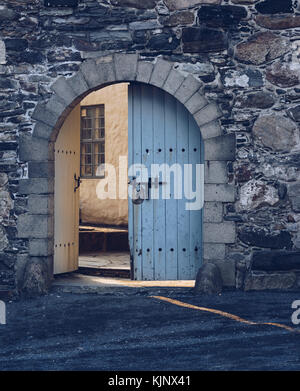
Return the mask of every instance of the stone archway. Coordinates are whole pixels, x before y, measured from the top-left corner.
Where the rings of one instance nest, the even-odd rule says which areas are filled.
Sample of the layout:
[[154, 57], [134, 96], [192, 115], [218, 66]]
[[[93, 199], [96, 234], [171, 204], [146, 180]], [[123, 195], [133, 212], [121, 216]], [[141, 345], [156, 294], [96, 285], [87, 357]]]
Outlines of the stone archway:
[[28, 213], [18, 216], [18, 237], [28, 239], [30, 260], [24, 278], [31, 279], [31, 273], [39, 273], [41, 279], [39, 289], [41, 291], [50, 285], [53, 274], [54, 201], [54, 143], [62, 124], [70, 112], [82, 99], [92, 91], [114, 83], [135, 81], [156, 86], [171, 94], [183, 104], [193, 116], [199, 127], [204, 141], [205, 165], [204, 244], [204, 260], [211, 261], [225, 257], [225, 245], [235, 242], [235, 223], [223, 220], [223, 204], [235, 201], [235, 187], [227, 183], [227, 162], [235, 159], [235, 138], [233, 134], [224, 136], [217, 120], [223, 115], [215, 103], [208, 103], [202, 92], [203, 84], [191, 74], [183, 74], [176, 68], [176, 64], [159, 58], [153, 63], [142, 58], [137, 54], [116, 54], [83, 62], [75, 75], [69, 78], [61, 77], [51, 87], [53, 94], [48, 103], [38, 103], [31, 118], [36, 121], [32, 136], [21, 136], [20, 141], [20, 160], [28, 163], [28, 178], [20, 180], [19, 193], [28, 195]]

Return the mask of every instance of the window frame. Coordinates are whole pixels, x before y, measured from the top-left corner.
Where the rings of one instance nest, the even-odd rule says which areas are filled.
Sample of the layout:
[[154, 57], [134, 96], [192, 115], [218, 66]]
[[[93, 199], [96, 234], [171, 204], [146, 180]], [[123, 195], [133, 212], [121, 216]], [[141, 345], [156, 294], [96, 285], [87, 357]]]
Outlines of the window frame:
[[[106, 134], [105, 119], [105, 104], [94, 104], [90, 105], [82, 105], [80, 108], [80, 177], [83, 179], [101, 179], [105, 178], [105, 172], [101, 175], [94, 175], [94, 166], [95, 168], [94, 159], [95, 155], [94, 151], [94, 147], [96, 143], [103, 143], [104, 147], [104, 152], [99, 154], [104, 156], [104, 165], [105, 163], [105, 138]], [[94, 138], [94, 132], [96, 128], [93, 127], [94, 123], [92, 125], [91, 131], [92, 139], [83, 139], [82, 134], [83, 127], [82, 126], [82, 110], [92, 108], [96, 108], [98, 107], [103, 108], [104, 128], [104, 137], [97, 139]], [[82, 175], [82, 167], [87, 166], [82, 164], [82, 155], [83, 157], [82, 148], [83, 144], [91, 144], [92, 151], [91, 152], [91, 159], [92, 175]], [[94, 119], [97, 117], [93, 117], [93, 121]]]

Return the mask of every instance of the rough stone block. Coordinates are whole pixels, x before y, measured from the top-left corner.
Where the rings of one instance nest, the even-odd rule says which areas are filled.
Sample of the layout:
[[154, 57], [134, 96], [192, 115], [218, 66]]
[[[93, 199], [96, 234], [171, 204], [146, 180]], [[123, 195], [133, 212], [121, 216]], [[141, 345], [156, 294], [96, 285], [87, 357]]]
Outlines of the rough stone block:
[[116, 79], [113, 62], [93, 60], [87, 60], [81, 64], [81, 68], [80, 69], [90, 89], [94, 89], [102, 86], [106, 84], [114, 82]]
[[293, 288], [296, 283], [296, 274], [292, 272], [273, 273], [253, 272], [248, 272], [245, 278], [244, 285], [244, 291], [257, 290], [257, 291], [264, 290], [287, 290]]
[[135, 80], [136, 76], [137, 63], [138, 59], [138, 55], [136, 54], [115, 54], [115, 62], [116, 80], [121, 81], [131, 81]]
[[204, 197], [205, 201], [209, 202], [217, 202], [215, 201], [222, 202], [234, 202], [235, 200], [235, 188], [233, 185], [225, 184], [206, 184], [204, 190]]
[[218, 122], [219, 121], [213, 121], [206, 124], [202, 125], [200, 129], [203, 140], [204, 139], [212, 138], [217, 137], [222, 135], [222, 130]]
[[54, 196], [52, 195], [39, 195], [33, 194], [28, 196], [28, 210], [30, 214], [45, 214], [45, 215], [49, 214], [53, 214], [54, 206]]
[[39, 121], [51, 127], [55, 126], [59, 118], [59, 115], [47, 109], [46, 105], [44, 104], [38, 103], [32, 115], [32, 119]]
[[185, 104], [185, 106], [191, 114], [195, 114], [197, 112], [209, 103], [207, 101], [206, 99], [203, 95], [198, 92], [196, 92]]
[[46, 294], [50, 287], [52, 276], [52, 269], [51, 265], [52, 261], [52, 257], [30, 257], [30, 259], [26, 266], [24, 273], [24, 278], [22, 290], [24, 294], [30, 297], [37, 295]]
[[205, 183], [210, 184], [219, 184], [226, 183], [228, 182], [227, 169], [227, 165], [226, 161], [205, 161], [205, 174], [204, 178]]
[[0, 40], [0, 64], [3, 65], [1, 64], [6, 64], [6, 51], [5, 42], [2, 40]]
[[224, 260], [213, 260], [209, 262], [211, 262], [218, 266], [219, 269], [221, 273], [223, 284], [223, 286], [228, 287], [235, 287], [236, 281], [236, 261], [232, 260], [226, 260], [228, 259]]
[[204, 223], [204, 243], [235, 243], [236, 239], [236, 233], [235, 224], [232, 222], [225, 222], [221, 223]]
[[53, 243], [51, 240], [47, 239], [33, 239], [29, 240], [29, 254], [30, 256], [39, 257], [46, 257], [53, 254], [54, 250], [53, 247]]
[[149, 83], [153, 70], [154, 67], [152, 63], [148, 62], [143, 62], [139, 61], [138, 64], [137, 68], [137, 72], [136, 81], [144, 83], [149, 84]]
[[51, 137], [53, 129], [52, 127], [45, 124], [41, 122], [37, 122], [33, 130], [33, 137], [46, 139], [47, 140], [51, 139]]
[[223, 283], [221, 274], [218, 266], [212, 263], [204, 263], [200, 268], [197, 274], [195, 283], [194, 292], [196, 294], [202, 293], [209, 294], [217, 294], [221, 292]]
[[188, 75], [176, 92], [175, 96], [181, 103], [185, 104], [201, 87], [202, 83], [193, 76], [192, 75]]
[[53, 234], [53, 220], [52, 216], [44, 215], [35, 215], [27, 213], [25, 214], [19, 215], [17, 224], [18, 238], [34, 238], [34, 239], [51, 237]]
[[68, 84], [70, 84], [72, 89], [74, 90], [76, 96], [79, 97], [85, 94], [89, 89], [89, 87], [81, 71], [78, 71], [75, 75], [70, 78], [67, 79]]
[[[69, 106], [77, 97], [77, 95], [65, 77], [61, 77], [55, 81], [51, 86], [52, 91], [54, 91], [56, 95], [56, 98], [55, 96], [53, 97], [54, 103], [58, 103], [57, 96], [61, 101], [65, 103], [65, 106]], [[54, 104], [54, 111], [52, 108], [51, 111], [57, 112], [56, 107]]]
[[154, 66], [150, 81], [150, 84], [155, 86], [158, 87], [162, 87], [164, 84], [170, 72], [172, 67], [172, 63], [169, 62], [159, 58]]
[[183, 75], [176, 70], [172, 68], [163, 86], [163, 89], [167, 92], [173, 95], [176, 92], [183, 82], [185, 78]]
[[204, 251], [203, 256], [204, 260], [223, 260], [225, 257], [225, 250], [226, 252], [225, 244], [219, 243], [204, 243]]
[[19, 142], [19, 156], [20, 160], [24, 162], [33, 161], [41, 161], [54, 160], [53, 144], [48, 142], [48, 140], [41, 138], [32, 137], [31, 135], [24, 134], [20, 135]]
[[41, 178], [32, 178], [28, 179], [20, 179], [19, 182], [19, 187], [18, 192], [25, 195], [28, 194], [53, 194], [54, 192], [54, 181], [53, 179]]
[[54, 161], [38, 162], [40, 161], [33, 161], [28, 163], [28, 174], [29, 178], [53, 178], [54, 176]]
[[200, 127], [212, 121], [216, 120], [222, 116], [222, 113], [216, 104], [212, 103], [210, 103], [198, 111], [194, 116], [194, 117], [196, 121], [199, 126]]
[[296, 270], [300, 270], [300, 251], [285, 251], [279, 250], [281, 251], [257, 251], [253, 253], [252, 259], [251, 270], [270, 271], [281, 271]]
[[214, 223], [222, 222], [223, 218], [223, 206], [221, 202], [205, 202], [204, 207], [204, 222], [216, 222]]
[[229, 135], [220, 136], [204, 140], [205, 160], [216, 160], [231, 161], [235, 160], [236, 145], [236, 141], [235, 134], [227, 134]]

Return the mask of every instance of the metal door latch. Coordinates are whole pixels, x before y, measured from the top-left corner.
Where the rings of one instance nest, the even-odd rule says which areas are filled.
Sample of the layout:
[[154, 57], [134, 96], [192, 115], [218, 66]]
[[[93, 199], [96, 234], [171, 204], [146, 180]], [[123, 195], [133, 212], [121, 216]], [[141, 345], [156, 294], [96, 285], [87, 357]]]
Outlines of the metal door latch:
[[78, 178], [75, 172], [74, 177], [75, 184], [74, 191], [75, 193], [76, 191], [80, 186], [81, 182], [81, 179], [79, 175]]

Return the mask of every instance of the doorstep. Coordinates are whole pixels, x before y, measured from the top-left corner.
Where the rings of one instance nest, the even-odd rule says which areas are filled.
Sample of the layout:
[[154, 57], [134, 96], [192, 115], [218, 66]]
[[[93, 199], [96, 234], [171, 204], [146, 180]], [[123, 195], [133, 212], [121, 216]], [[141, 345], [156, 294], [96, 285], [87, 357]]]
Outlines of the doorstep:
[[85, 293], [108, 294], [157, 294], [162, 292], [160, 291], [170, 291], [179, 290], [181, 293], [186, 292], [191, 293], [192, 289], [194, 288], [195, 282], [194, 280], [162, 281], [138, 281], [127, 279], [112, 278], [89, 276], [74, 272], [66, 275], [56, 276], [52, 284], [52, 289], [57, 292], [72, 293]]

